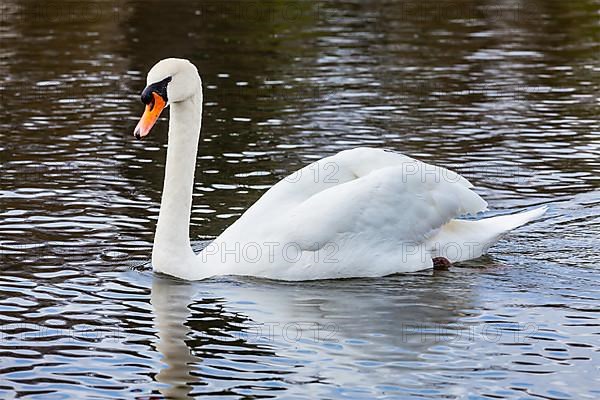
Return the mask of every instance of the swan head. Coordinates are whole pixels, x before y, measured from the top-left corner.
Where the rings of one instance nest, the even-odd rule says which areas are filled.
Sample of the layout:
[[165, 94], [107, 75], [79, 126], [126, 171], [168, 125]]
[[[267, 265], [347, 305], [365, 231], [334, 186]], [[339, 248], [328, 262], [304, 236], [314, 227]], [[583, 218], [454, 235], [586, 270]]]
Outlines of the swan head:
[[162, 111], [165, 108], [171, 103], [181, 102], [189, 99], [201, 92], [201, 80], [196, 67], [189, 61], [185, 59], [169, 58], [160, 61], [154, 65], [148, 73], [147, 78], [147, 87], [142, 91], [141, 100], [146, 106], [145, 110], [134, 131], [134, 136], [139, 139], [145, 137], [150, 131], [156, 122]]

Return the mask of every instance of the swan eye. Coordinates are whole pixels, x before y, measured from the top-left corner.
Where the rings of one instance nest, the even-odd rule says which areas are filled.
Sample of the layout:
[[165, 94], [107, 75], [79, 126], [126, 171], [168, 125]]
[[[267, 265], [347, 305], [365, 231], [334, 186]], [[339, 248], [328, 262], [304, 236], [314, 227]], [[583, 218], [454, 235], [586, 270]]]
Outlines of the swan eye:
[[147, 86], [143, 91], [141, 95], [141, 100], [144, 104], [148, 105], [154, 102], [154, 98], [153, 93], [157, 94], [165, 101], [163, 102], [168, 103], [167, 88], [168, 83], [172, 80], [172, 76], [170, 76], [160, 81], [153, 83]]

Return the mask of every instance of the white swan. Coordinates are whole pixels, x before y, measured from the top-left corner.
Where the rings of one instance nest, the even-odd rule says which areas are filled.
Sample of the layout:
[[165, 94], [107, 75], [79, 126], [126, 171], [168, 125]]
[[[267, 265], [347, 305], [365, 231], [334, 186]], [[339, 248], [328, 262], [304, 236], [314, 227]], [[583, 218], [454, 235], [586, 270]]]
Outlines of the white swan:
[[137, 139], [146, 136], [165, 106], [171, 105], [165, 178], [161, 205], [152, 254], [152, 263], [155, 271], [190, 280], [198, 280], [217, 275], [246, 275], [285, 280], [304, 280], [361, 277], [373, 277], [432, 268], [433, 258], [443, 257], [453, 262], [479, 257], [506, 232], [542, 215], [546, 207], [516, 214], [476, 220], [458, 220], [458, 216], [477, 213], [486, 209], [487, 203], [471, 190], [472, 186], [466, 179], [449, 170], [423, 163], [398, 153], [370, 148], [347, 150], [310, 164], [276, 184], [197, 256], [190, 247], [189, 228], [195, 167], [201, 126], [202, 98], [201, 80], [194, 65], [187, 60], [170, 58], [159, 62], [148, 72], [147, 85], [142, 94], [146, 109], [134, 132]]

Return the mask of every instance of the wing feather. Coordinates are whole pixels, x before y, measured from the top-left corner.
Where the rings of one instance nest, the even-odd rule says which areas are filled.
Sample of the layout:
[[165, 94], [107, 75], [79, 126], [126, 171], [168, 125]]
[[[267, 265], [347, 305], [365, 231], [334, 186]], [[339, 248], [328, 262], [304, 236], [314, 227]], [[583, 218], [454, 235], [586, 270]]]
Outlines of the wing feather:
[[[425, 248], [425, 242], [450, 220], [465, 214], [474, 214], [487, 208], [487, 203], [472, 190], [472, 185], [464, 178], [452, 171], [421, 162], [401, 154], [372, 148], [360, 148], [341, 152], [308, 165], [276, 184], [219, 237], [224, 241], [233, 241], [248, 237], [281, 243], [295, 243], [307, 255], [332, 244], [339, 247], [339, 254], [345, 262], [318, 267], [341, 270], [334, 272], [319, 271], [311, 257], [306, 256], [307, 262], [291, 263], [280, 271], [281, 276], [345, 276], [354, 276], [358, 264], [372, 263], [374, 268], [385, 268], [364, 273], [375, 276], [400, 271], [398, 263], [404, 263], [404, 270], [425, 268], [431, 265], [431, 257], [404, 259], [403, 247], [409, 244]], [[310, 273], [302, 268], [312, 268]]]

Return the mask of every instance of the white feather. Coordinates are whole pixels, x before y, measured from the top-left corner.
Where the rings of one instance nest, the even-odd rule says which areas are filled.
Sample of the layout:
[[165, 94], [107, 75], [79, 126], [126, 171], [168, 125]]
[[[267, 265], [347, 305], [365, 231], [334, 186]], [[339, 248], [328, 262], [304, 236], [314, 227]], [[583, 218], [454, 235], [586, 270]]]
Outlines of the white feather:
[[[196, 154], [200, 130], [202, 100], [200, 79], [195, 68], [189, 62], [171, 59], [161, 61], [149, 74], [149, 84], [155, 78], [172, 77], [168, 91], [172, 104], [164, 190], [153, 251], [153, 266], [156, 271], [192, 280], [227, 274], [247, 275], [286, 280], [303, 280], [379, 276], [432, 268], [432, 257], [445, 257], [452, 261], [459, 261], [480, 256], [506, 232], [542, 214], [545, 209], [475, 221], [463, 221], [456, 218], [468, 214], [474, 215], [487, 208], [487, 203], [473, 191], [470, 183], [455, 172], [418, 161], [402, 154], [373, 148], [360, 148], [344, 151], [310, 164], [279, 182], [268, 191], [234, 223], [198, 255], [194, 255], [189, 244], [189, 223]], [[458, 248], [457, 255], [449, 251], [452, 246]]]

